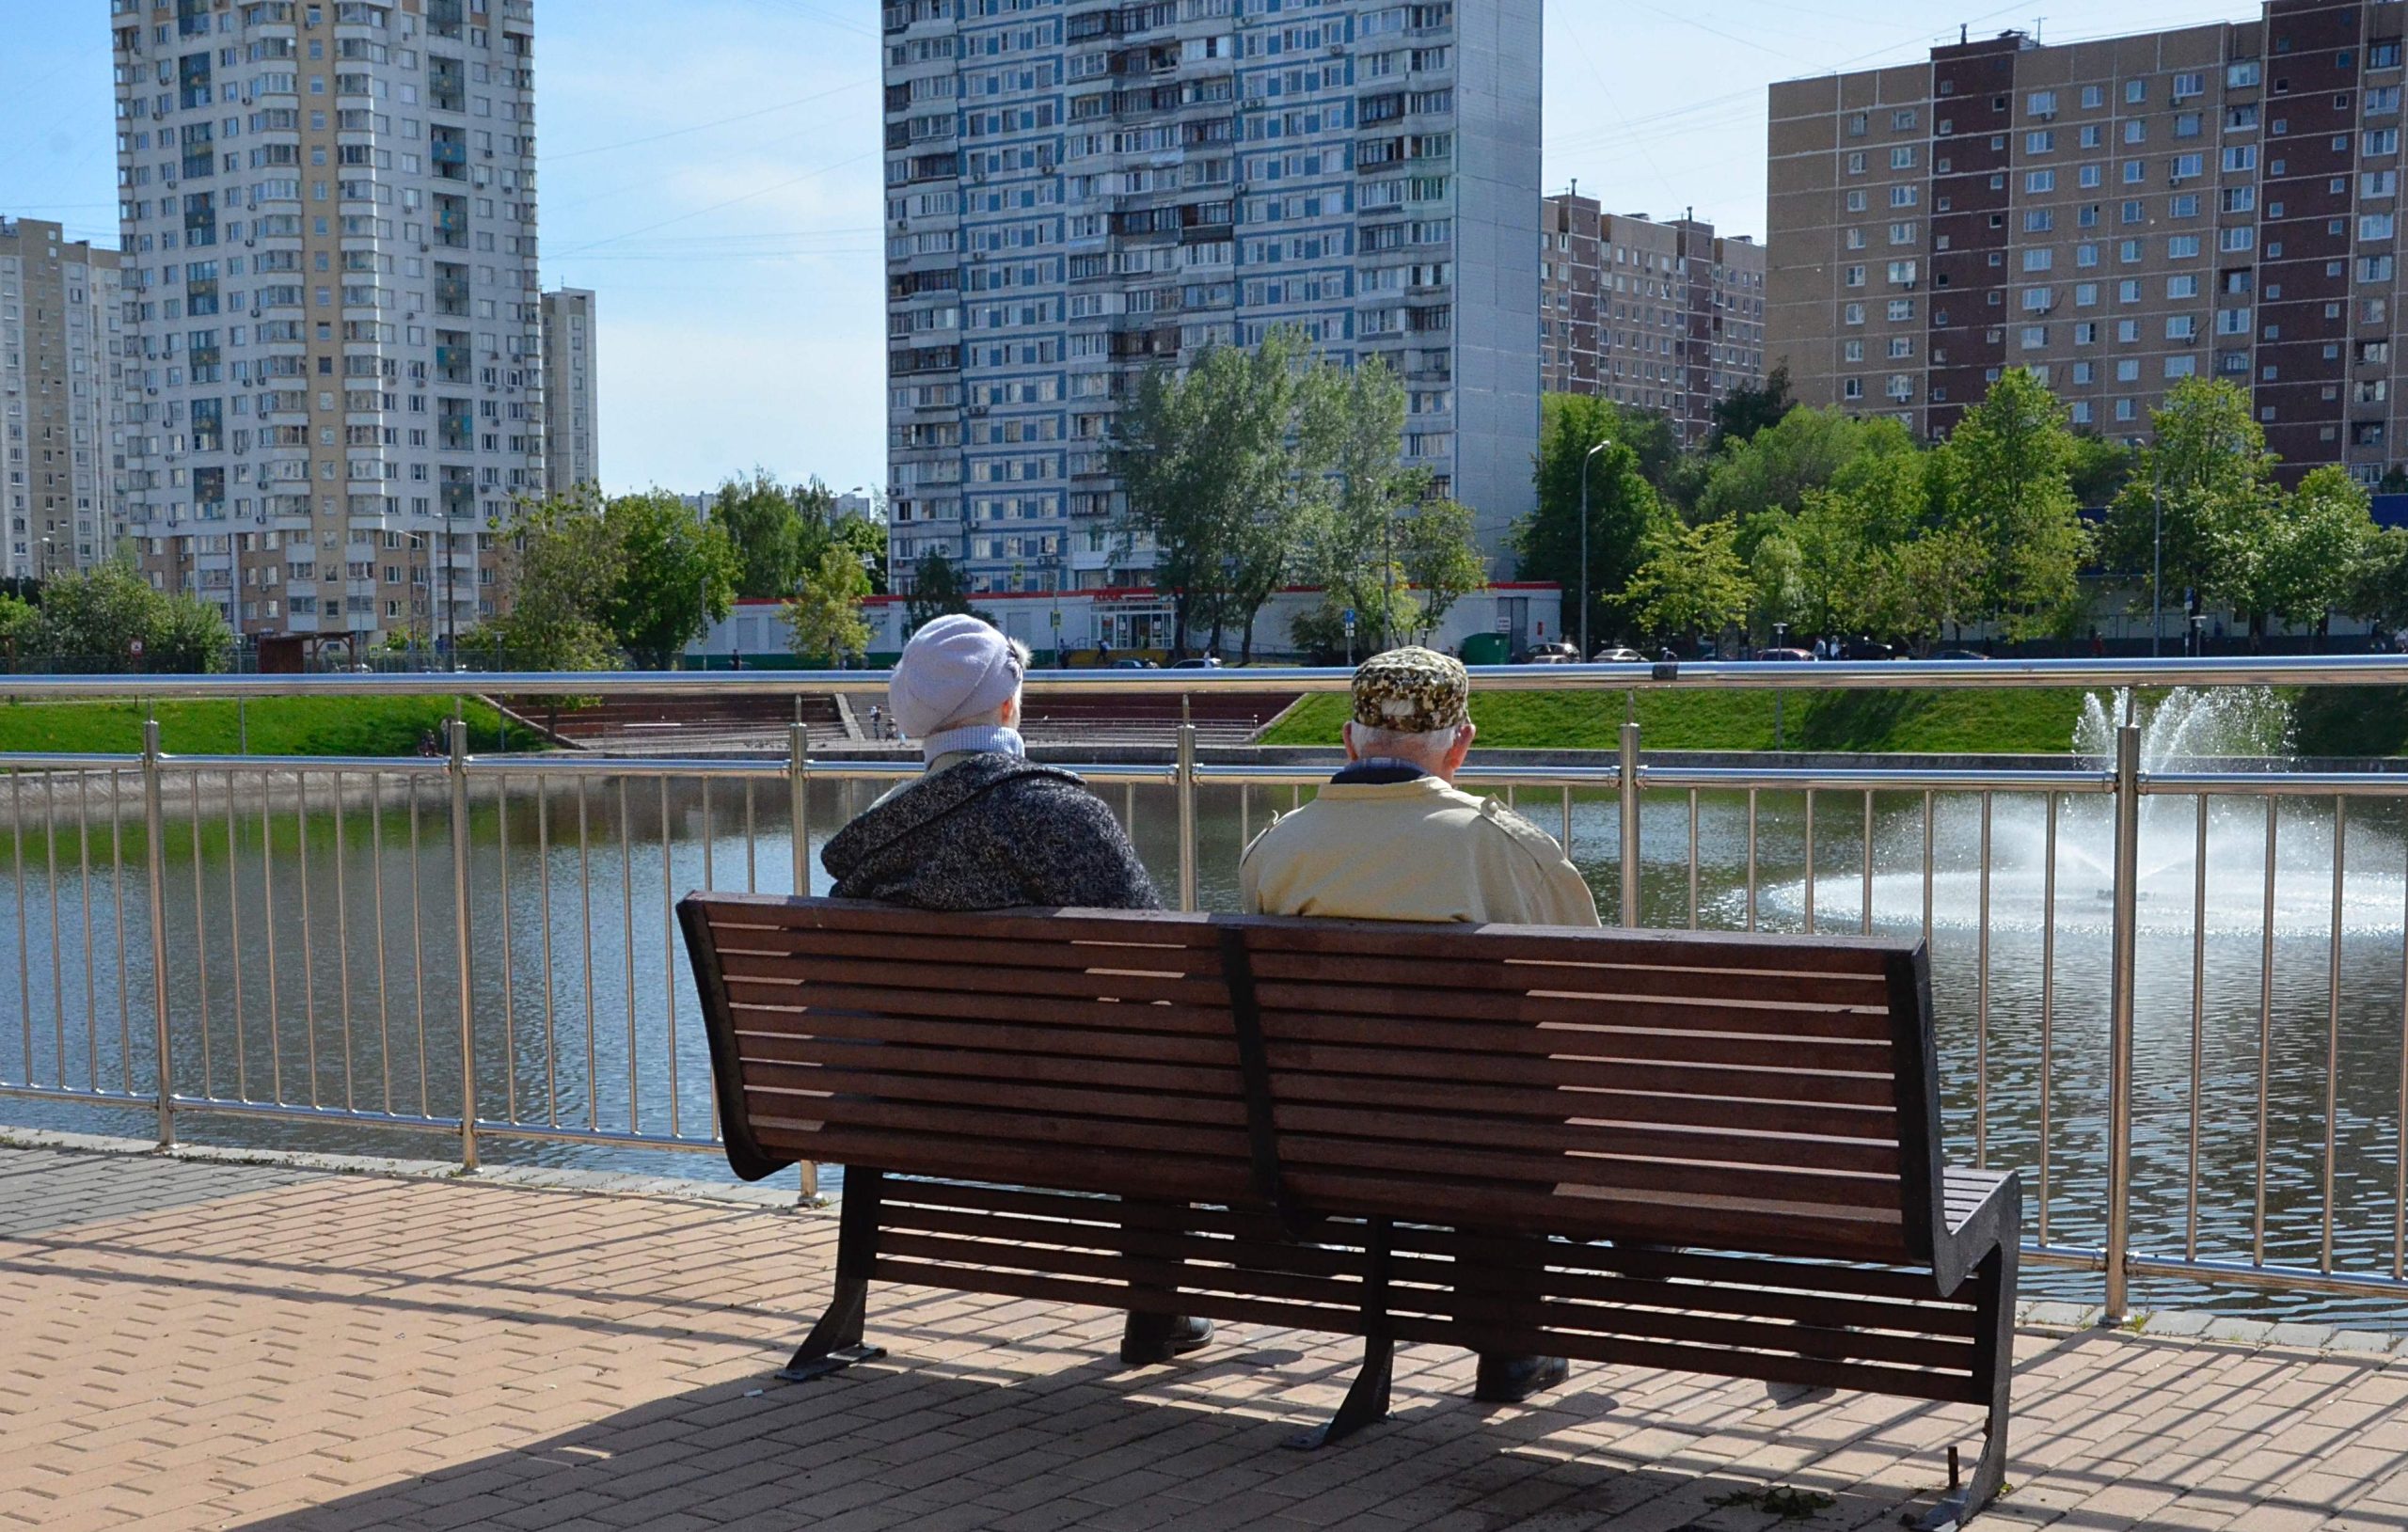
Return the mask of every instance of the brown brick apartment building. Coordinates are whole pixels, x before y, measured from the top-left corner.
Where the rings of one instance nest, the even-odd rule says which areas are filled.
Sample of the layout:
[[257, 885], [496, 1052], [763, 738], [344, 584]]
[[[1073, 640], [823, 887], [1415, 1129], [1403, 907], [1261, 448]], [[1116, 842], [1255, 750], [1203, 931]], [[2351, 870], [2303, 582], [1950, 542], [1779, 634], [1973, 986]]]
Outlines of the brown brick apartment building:
[[1766, 249], [1747, 238], [1719, 236], [1713, 225], [1689, 217], [1661, 223], [1640, 214], [1605, 214], [1598, 200], [1574, 193], [1548, 197], [1543, 213], [1541, 340], [1543, 385], [1546, 391], [1594, 394], [1669, 416], [1685, 446], [1702, 440], [1710, 426], [1712, 404], [1734, 389], [1761, 383], [1765, 373]]
[[2272, 448], [2296, 468], [2337, 461], [2369, 482], [2408, 458], [2395, 333], [2400, 326], [2403, 7], [2395, 0], [2267, 0], [2260, 19], [2050, 47], [2018, 32], [1934, 50], [1927, 63], [1776, 84], [1770, 95], [1768, 359], [1788, 362], [1803, 401], [1896, 415], [1920, 433], [1944, 434], [2005, 366], [2035, 368], [2071, 405], [2077, 425], [2113, 437], [2145, 434], [2149, 411], [2180, 378], [2216, 375], [2249, 387]]

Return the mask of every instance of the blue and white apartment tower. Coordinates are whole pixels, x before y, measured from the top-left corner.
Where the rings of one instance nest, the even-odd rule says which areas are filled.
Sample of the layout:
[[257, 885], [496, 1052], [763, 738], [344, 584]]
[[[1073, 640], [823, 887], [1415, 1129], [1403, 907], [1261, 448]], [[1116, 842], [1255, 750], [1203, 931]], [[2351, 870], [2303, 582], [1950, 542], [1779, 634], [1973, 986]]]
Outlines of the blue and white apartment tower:
[[884, 8], [891, 550], [898, 576], [929, 551], [958, 559], [979, 591], [1105, 590], [1145, 583], [1146, 549], [1121, 554], [1112, 530], [1120, 501], [1105, 458], [1115, 415], [1149, 366], [1192, 356], [1210, 342], [1252, 344], [1277, 324], [1302, 326], [1337, 358], [1386, 357], [1410, 390], [1405, 456], [1475, 511], [1483, 545], [1494, 553], [1531, 504], [1539, 390], [1541, 0], [895, 0]]

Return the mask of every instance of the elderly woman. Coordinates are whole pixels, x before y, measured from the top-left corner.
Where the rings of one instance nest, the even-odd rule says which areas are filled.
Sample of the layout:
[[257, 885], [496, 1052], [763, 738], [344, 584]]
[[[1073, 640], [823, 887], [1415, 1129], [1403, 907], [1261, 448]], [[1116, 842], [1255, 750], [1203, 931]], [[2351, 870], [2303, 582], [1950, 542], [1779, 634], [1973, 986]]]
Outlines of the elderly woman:
[[1151, 909], [1161, 902], [1131, 843], [1110, 812], [1071, 771], [1030, 762], [1018, 731], [1027, 650], [973, 616], [949, 614], [922, 626], [907, 645], [889, 684], [889, 714], [898, 731], [920, 743], [927, 767], [919, 779], [884, 796], [826, 844], [821, 859], [838, 895], [941, 910], [977, 910], [1029, 906]]
[[[1075, 773], [1029, 762], [1018, 731], [1027, 650], [974, 617], [951, 614], [926, 624], [911, 639], [890, 680], [888, 713], [896, 729], [920, 742], [927, 767], [921, 778], [888, 793], [828, 842], [821, 856], [837, 895], [939, 910], [979, 910], [1030, 906], [1143, 909], [1160, 908], [1158, 894], [1119, 824]], [[1209, 1319], [1131, 1314], [1121, 1341], [1120, 1357], [1133, 1365], [1161, 1362], [1208, 1344], [1212, 1331]]]

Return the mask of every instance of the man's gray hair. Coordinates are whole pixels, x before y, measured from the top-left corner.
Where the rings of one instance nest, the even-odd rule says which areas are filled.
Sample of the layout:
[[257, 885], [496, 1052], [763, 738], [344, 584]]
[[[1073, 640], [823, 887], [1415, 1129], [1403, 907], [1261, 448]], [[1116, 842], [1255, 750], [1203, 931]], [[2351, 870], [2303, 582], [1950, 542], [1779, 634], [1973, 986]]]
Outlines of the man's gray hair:
[[1354, 751], [1359, 758], [1393, 758], [1435, 770], [1457, 743], [1464, 726], [1429, 731], [1399, 731], [1351, 720], [1347, 726]]

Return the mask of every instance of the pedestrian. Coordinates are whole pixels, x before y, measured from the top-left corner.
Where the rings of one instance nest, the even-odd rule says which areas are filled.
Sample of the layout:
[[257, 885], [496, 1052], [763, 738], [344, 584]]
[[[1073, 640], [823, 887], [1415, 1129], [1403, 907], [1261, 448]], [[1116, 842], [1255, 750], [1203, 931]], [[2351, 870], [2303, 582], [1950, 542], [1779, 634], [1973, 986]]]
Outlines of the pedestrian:
[[[1497, 802], [1462, 792], [1453, 785], [1477, 733], [1468, 716], [1468, 673], [1460, 662], [1422, 647], [1405, 647], [1378, 655], [1356, 669], [1352, 687], [1352, 716], [1342, 731], [1347, 764], [1309, 804], [1275, 820], [1247, 848], [1241, 862], [1241, 902], [1245, 912], [1330, 919], [1598, 926], [1598, 915], [1586, 881], [1547, 833]], [[1564, 1358], [1497, 1352], [1480, 1356], [1475, 1393], [1481, 1400], [1516, 1402], [1561, 1382], [1569, 1372]]]
[[[837, 896], [937, 910], [986, 910], [1026, 907], [1156, 909], [1162, 902], [1135, 851], [1108, 807], [1068, 769], [1031, 763], [1019, 732], [1029, 649], [974, 616], [953, 613], [922, 626], [906, 646], [888, 683], [887, 711], [897, 731], [921, 742], [925, 773], [882, 796], [827, 842], [821, 857]], [[1120, 1355], [1131, 1365], [1163, 1361], [1210, 1343], [1210, 1319], [1132, 1314], [1125, 1326]]]

